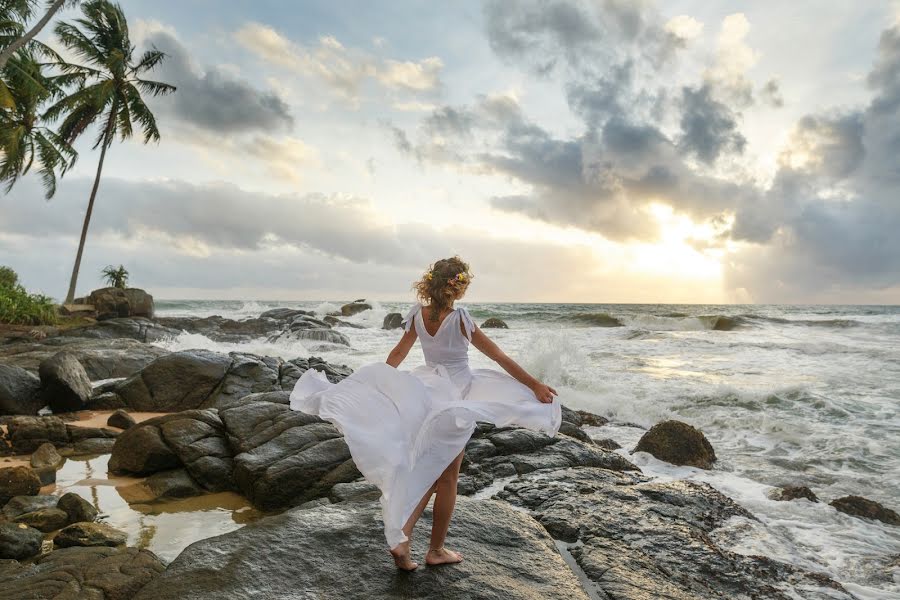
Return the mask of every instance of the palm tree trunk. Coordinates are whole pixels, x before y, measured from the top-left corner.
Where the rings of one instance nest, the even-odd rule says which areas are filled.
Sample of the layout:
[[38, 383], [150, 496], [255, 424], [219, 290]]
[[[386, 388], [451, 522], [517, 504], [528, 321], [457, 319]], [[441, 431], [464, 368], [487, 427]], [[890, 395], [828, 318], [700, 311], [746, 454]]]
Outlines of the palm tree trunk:
[[0, 54], [0, 71], [4, 68], [10, 57], [18, 50], [34, 39], [36, 36], [51, 19], [67, 0], [55, 0], [46, 13], [25, 35], [15, 40], [6, 48]]
[[71, 304], [74, 300], [77, 281], [82, 257], [93, 208], [100, 181], [103, 166], [107, 149], [112, 141], [112, 130], [115, 123], [115, 118], [117, 110], [117, 104], [115, 100], [111, 108], [109, 120], [107, 125], [98, 166], [83, 225], [78, 249], [67, 295], [64, 304]]

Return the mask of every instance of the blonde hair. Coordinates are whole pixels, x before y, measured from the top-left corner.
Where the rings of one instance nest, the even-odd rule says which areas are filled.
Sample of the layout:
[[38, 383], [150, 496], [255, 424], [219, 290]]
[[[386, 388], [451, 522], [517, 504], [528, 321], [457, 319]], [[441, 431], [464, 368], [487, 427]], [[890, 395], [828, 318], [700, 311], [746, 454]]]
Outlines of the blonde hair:
[[457, 256], [439, 260], [432, 264], [420, 280], [415, 283], [413, 287], [420, 302], [425, 305], [431, 307], [430, 320], [438, 320], [440, 313], [451, 307], [453, 303], [464, 295], [472, 276], [469, 270], [469, 265]]

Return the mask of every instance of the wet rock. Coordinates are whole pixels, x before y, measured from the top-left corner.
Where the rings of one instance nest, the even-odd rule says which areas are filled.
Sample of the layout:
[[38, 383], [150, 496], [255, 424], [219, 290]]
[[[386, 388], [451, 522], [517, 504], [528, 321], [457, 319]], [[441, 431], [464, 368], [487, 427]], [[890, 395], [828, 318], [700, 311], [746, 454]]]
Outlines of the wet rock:
[[231, 343], [239, 343], [267, 336], [279, 330], [282, 326], [282, 320], [264, 316], [240, 320], [233, 320], [216, 315], [207, 317], [171, 317], [155, 319], [158, 324], [167, 328], [189, 333], [202, 335], [216, 342]]
[[156, 411], [163, 412], [193, 409], [203, 406], [222, 383], [232, 362], [231, 357], [217, 353], [204, 350], [191, 350], [168, 354], [153, 361], [138, 373], [121, 383], [115, 391], [124, 401], [129, 408], [140, 411]]
[[[134, 600], [172, 600], [186, 598], [197, 600], [258, 597], [270, 600], [309, 598], [323, 600], [417, 598], [441, 598], [446, 600], [495, 599], [515, 598], [519, 600], [587, 600], [576, 576], [567, 568], [545, 531], [526, 515], [497, 502], [461, 500], [456, 510], [449, 543], [464, 554], [467, 560], [450, 568], [421, 568], [412, 574], [399, 574], [383, 550], [384, 540], [377, 502], [349, 503], [295, 510], [259, 521], [236, 531], [191, 545], [169, 565], [165, 573], [138, 593]], [[414, 537], [413, 554], [421, 557], [426, 550], [427, 534]], [[427, 511], [418, 528], [428, 531], [431, 511]]]
[[0, 468], [0, 505], [4, 505], [15, 496], [32, 496], [37, 495], [40, 489], [41, 485], [40, 479], [31, 468], [23, 466], [10, 467]]
[[501, 319], [491, 317], [493, 318], [489, 318], [481, 324], [481, 328], [497, 328], [508, 329], [508, 325]]
[[775, 499], [782, 501], [790, 501], [802, 498], [806, 499], [812, 502], [818, 502], [818, 499], [814, 493], [806, 486], [787, 486], [777, 492]]
[[372, 306], [364, 301], [359, 300], [343, 305], [340, 309], [341, 315], [345, 317], [349, 317], [372, 308]]
[[64, 548], [76, 546], [85, 547], [105, 546], [113, 547], [125, 544], [127, 537], [125, 533], [104, 523], [88, 522], [78, 522], [63, 528], [53, 539], [54, 545]]
[[93, 305], [97, 315], [97, 319], [101, 321], [106, 319], [128, 317], [139, 317], [152, 318], [154, 314], [154, 305], [152, 296], [140, 288], [123, 288], [109, 287], [92, 291], [85, 303]]
[[40, 445], [32, 454], [30, 458], [30, 463], [33, 469], [37, 470], [50, 469], [54, 470], [58, 469], [64, 464], [65, 460], [57, 451], [55, 447], [52, 443], [47, 442]]
[[349, 346], [349, 339], [343, 334], [333, 330], [328, 323], [308, 316], [300, 316], [290, 321], [282, 332], [267, 338], [269, 342], [276, 343], [281, 341], [302, 340], [318, 341], [330, 344]]
[[183, 498], [197, 496], [207, 492], [197, 484], [183, 468], [157, 473], [140, 482], [116, 488], [123, 499], [130, 503], [148, 503], [160, 500]]
[[285, 308], [274, 308], [261, 313], [260, 318], [269, 318], [281, 321], [289, 321], [298, 316], [315, 316], [315, 312], [297, 309]]
[[559, 429], [559, 434], [567, 435], [586, 443], [590, 444], [594, 443], [591, 437], [582, 429], [569, 422], [563, 421]]
[[43, 536], [41, 532], [25, 524], [19, 523], [0, 523], [0, 559], [10, 559], [23, 560], [36, 555], [40, 552]]
[[400, 328], [403, 326], [402, 319], [403, 321], [403, 315], [397, 312], [393, 312], [387, 314], [384, 319], [382, 329], [389, 330]]
[[311, 368], [325, 373], [327, 379], [333, 383], [337, 383], [353, 373], [352, 369], [344, 365], [333, 365], [318, 357], [310, 357], [306, 359], [297, 358], [286, 362], [282, 365], [280, 377], [281, 383], [281, 389], [288, 392], [292, 391], [296, 382], [302, 375], [306, 371]]
[[146, 343], [151, 343], [176, 337], [182, 333], [180, 329], [166, 326], [150, 319], [138, 317], [129, 317], [127, 318], [113, 318], [88, 325], [63, 331], [60, 335], [66, 337], [75, 337], [102, 340], [131, 340]]
[[333, 486], [330, 492], [329, 498], [331, 502], [356, 501], [362, 501], [377, 500], [381, 495], [381, 491], [374, 485], [364, 480], [347, 483], [339, 483]]
[[241, 398], [240, 403], [266, 402], [289, 405], [290, 397], [290, 391], [273, 391], [271, 392], [263, 392], [250, 394]]
[[529, 511], [555, 539], [563, 543], [580, 568], [604, 596], [624, 600], [648, 600], [655, 597], [676, 600], [720, 600], [724, 598], [764, 598], [768, 600], [785, 600], [801, 596], [810, 600], [840, 599], [851, 600], [852, 596], [827, 577], [762, 557], [737, 554], [716, 543], [715, 530], [733, 518], [754, 519], [748, 512], [707, 484], [689, 481], [653, 482], [642, 476], [593, 468], [579, 468], [531, 474], [510, 483], [497, 496]]
[[83, 408], [92, 395], [92, 390], [90, 380], [83, 367], [71, 353], [63, 351], [56, 354], [41, 363], [39, 367], [39, 374], [41, 382], [41, 394], [44, 402], [55, 412], [77, 411]]
[[7, 364], [0, 364], [0, 415], [35, 415], [44, 406], [43, 399], [39, 396], [40, 382], [38, 377], [22, 368]]
[[545, 434], [525, 429], [513, 429], [490, 434], [487, 436], [491, 443], [505, 454], [535, 451], [554, 442], [554, 439]]
[[595, 444], [600, 447], [610, 451], [617, 450], [621, 448], [620, 444], [614, 440], [610, 438], [602, 438], [604, 439], [594, 440]]
[[58, 549], [37, 559], [34, 564], [23, 565], [5, 572], [0, 572], [0, 600], [39, 599], [128, 600], [155, 577], [165, 569], [164, 565], [153, 553], [135, 548], [75, 547]]
[[53, 416], [39, 417], [21, 416], [10, 419], [8, 423], [8, 438], [14, 451], [22, 454], [35, 452], [42, 444], [51, 443], [57, 448], [65, 446], [70, 442], [65, 424], [60, 418]]
[[469, 461], [474, 461], [479, 462], [487, 458], [494, 456], [499, 452], [496, 446], [489, 439], [483, 438], [470, 439], [465, 448], [465, 459]]
[[254, 402], [220, 410], [220, 417], [225, 426], [230, 445], [234, 452], [234, 480], [242, 494], [260, 508], [273, 509], [296, 505], [324, 494], [336, 483], [354, 481], [360, 475], [352, 464], [347, 446], [337, 429], [315, 417], [294, 411], [281, 404]]
[[4, 517], [9, 520], [13, 520], [17, 517], [24, 514], [48, 508], [53, 508], [57, 506], [57, 497], [49, 495], [35, 495], [33, 496], [17, 496], [12, 498], [3, 506], [2, 511]]
[[115, 427], [123, 430], [128, 429], [136, 424], [135, 420], [126, 410], [118, 409], [108, 418], [107, 425], [111, 427]]
[[23, 514], [15, 518], [14, 522], [19, 523], [23, 523], [40, 531], [46, 533], [52, 532], [62, 528], [69, 524], [69, 518], [66, 512], [54, 507], [50, 507]]
[[203, 407], [214, 407], [219, 408], [230, 405], [250, 394], [280, 390], [279, 378], [282, 361], [276, 358], [268, 357], [261, 357], [250, 354], [234, 352], [230, 354], [231, 362], [221, 386], [217, 393], [203, 404]]
[[68, 492], [59, 498], [56, 507], [65, 512], [72, 523], [79, 522], [92, 522], [98, 517], [98, 510], [86, 500], [76, 493]]
[[656, 424], [642, 436], [633, 452], [643, 451], [649, 453], [658, 459], [679, 466], [683, 465], [696, 467], [704, 469], [711, 469], [716, 459], [715, 453], [711, 445], [701, 431], [685, 423], [673, 420], [669, 420]]
[[859, 496], [850, 495], [833, 500], [829, 504], [839, 511], [854, 516], [880, 521], [892, 525], [900, 525], [900, 515], [895, 511], [885, 507], [879, 503]]
[[109, 470], [114, 473], [120, 473], [134, 475], [148, 475], [159, 471], [171, 469], [181, 466], [180, 460], [173, 450], [163, 441], [160, 430], [152, 422], [156, 419], [151, 419], [122, 433], [115, 441], [109, 463]]
[[364, 325], [350, 322], [339, 319], [335, 316], [330, 315], [326, 315], [322, 320], [329, 325], [333, 327], [347, 327], [357, 329], [364, 329], [367, 327]]
[[[73, 355], [83, 367], [92, 381], [119, 377], [131, 376], [157, 357], [168, 354], [167, 350], [131, 339], [100, 339], [71, 336], [77, 330], [67, 330], [58, 337], [37, 341], [22, 342], [0, 346], [0, 360], [10, 365], [18, 366], [36, 374], [41, 363], [63, 349]], [[105, 322], [92, 328], [102, 328], [109, 322]]]
[[580, 419], [580, 426], [589, 426], [598, 427], [603, 426], [609, 423], [609, 420], [604, 417], [582, 410], [576, 411], [576, 413]]

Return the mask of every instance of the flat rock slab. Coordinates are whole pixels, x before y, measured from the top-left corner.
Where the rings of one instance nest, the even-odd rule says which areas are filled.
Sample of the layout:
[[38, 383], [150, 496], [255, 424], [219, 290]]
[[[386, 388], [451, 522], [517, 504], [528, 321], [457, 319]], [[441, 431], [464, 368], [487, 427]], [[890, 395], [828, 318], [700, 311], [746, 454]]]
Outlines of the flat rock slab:
[[[588, 600], [575, 575], [565, 564], [549, 536], [533, 519], [501, 502], [460, 499], [447, 544], [465, 554], [465, 561], [458, 565], [428, 568], [423, 565], [414, 573], [398, 572], [387, 554], [377, 502], [343, 504], [294, 510], [262, 520], [230, 533], [193, 543], [172, 562], [165, 573], [139, 592], [133, 600], [219, 600], [223, 598], [308, 599], [327, 600], [404, 598], [558, 600]], [[424, 555], [430, 523], [430, 510], [417, 527], [414, 553], [418, 558]]]

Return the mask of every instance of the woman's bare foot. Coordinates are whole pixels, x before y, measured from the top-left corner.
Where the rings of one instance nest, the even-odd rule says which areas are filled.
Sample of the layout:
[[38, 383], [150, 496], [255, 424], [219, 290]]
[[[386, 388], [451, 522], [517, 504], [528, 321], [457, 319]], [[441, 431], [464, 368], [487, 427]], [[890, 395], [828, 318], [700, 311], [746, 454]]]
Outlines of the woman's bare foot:
[[405, 571], [413, 571], [418, 568], [418, 563], [412, 560], [410, 553], [409, 542], [404, 542], [393, 549], [389, 551], [398, 569]]
[[459, 563], [463, 561], [463, 556], [459, 553], [447, 549], [443, 547], [438, 549], [430, 549], [426, 555], [426, 564], [430, 566]]

